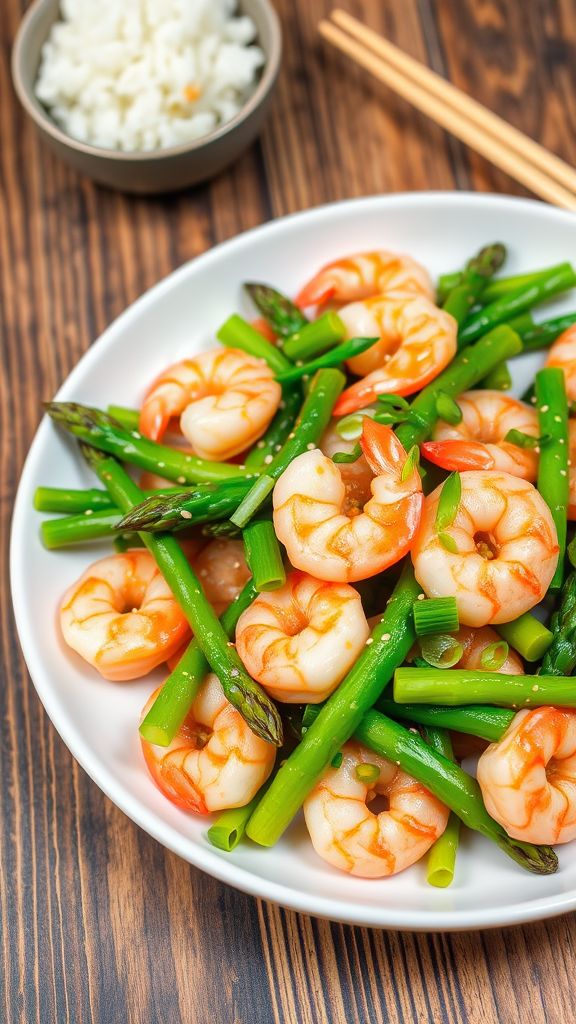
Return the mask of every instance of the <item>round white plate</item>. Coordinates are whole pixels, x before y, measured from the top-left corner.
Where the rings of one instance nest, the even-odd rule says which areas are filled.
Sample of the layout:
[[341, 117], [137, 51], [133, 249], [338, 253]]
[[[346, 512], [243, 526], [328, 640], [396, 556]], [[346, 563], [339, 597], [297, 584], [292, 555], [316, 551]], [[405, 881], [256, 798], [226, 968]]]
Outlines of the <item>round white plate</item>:
[[[276, 848], [263, 849], [246, 842], [230, 856], [211, 847], [206, 840], [207, 820], [184, 813], [168, 802], [152, 784], [141, 757], [137, 731], [139, 713], [158, 676], [127, 684], [107, 683], [64, 647], [55, 623], [61, 593], [107, 545], [47, 552], [38, 539], [41, 516], [32, 509], [33, 491], [40, 484], [85, 487], [95, 482], [67, 437], [46, 420], [40, 426], [24, 468], [14, 511], [11, 554], [13, 600], [21, 644], [38, 694], [64, 742], [90, 776], [125, 813], [166, 847], [220, 880], [293, 909], [346, 922], [399, 929], [469, 929], [535, 920], [576, 908], [576, 860], [573, 846], [560, 849], [560, 869], [554, 876], [538, 877], [526, 873], [480, 836], [465, 832], [453, 886], [444, 891], [427, 886], [422, 863], [398, 876], [377, 881], [352, 878], [331, 868], [315, 855], [300, 818], [296, 820]], [[327, 206], [276, 221], [227, 242], [178, 270], [132, 305], [87, 352], [56, 397], [97, 405], [137, 403], [150, 379], [167, 364], [213, 344], [215, 330], [232, 311], [247, 310], [240, 286], [243, 280], [264, 280], [292, 294], [323, 262], [349, 252], [379, 247], [408, 252], [435, 274], [457, 268], [484, 243], [502, 239], [509, 247], [507, 274], [544, 266], [573, 258], [576, 246], [576, 217], [537, 202], [471, 194], [424, 193], [362, 199]], [[517, 372], [517, 390], [529, 379], [539, 357], [529, 357]], [[541, 317], [575, 306], [574, 297], [542, 310]]]

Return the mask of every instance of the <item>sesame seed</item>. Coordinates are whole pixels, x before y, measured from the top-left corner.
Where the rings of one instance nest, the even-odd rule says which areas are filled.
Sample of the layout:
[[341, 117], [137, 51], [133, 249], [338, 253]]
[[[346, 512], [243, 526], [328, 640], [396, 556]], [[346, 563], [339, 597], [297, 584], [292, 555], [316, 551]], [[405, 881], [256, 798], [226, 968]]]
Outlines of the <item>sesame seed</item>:
[[93, 514], [93, 510], [91, 509], [87, 509], [84, 514], [87, 516], [89, 516]]
[[536, 454], [540, 454], [540, 450], [541, 450], [539, 446], [535, 446], [534, 451]]
[[228, 641], [226, 646], [231, 648], [234, 647], [234, 643], [232, 641]]
[[555, 415], [554, 418], [554, 422], [561, 423], [562, 421], [562, 417], [558, 415]]
[[565, 469], [561, 469], [560, 471], [560, 475], [564, 477], [568, 476], [567, 475], [567, 471]]
[[165, 462], [158, 462], [158, 468], [164, 468], [165, 466]]
[[464, 358], [461, 360], [462, 364], [467, 364], [469, 363], [469, 359], [468, 358]]
[[426, 594], [422, 593], [418, 595], [417, 600], [421, 601], [424, 600], [425, 600], [425, 595]]
[[306, 447], [307, 447], [307, 450], [314, 450], [316, 447], [315, 443], [311, 442], [309, 442]]
[[185, 459], [186, 463], [191, 463], [192, 461], [192, 457], [188, 455], [189, 456], [185, 456]]
[[560, 444], [564, 444], [565, 442], [565, 438], [558, 438], [558, 443]]
[[298, 367], [300, 367], [304, 365], [304, 364], [303, 360], [299, 359], [301, 360], [297, 360], [295, 364]]
[[267, 465], [269, 465], [273, 460], [272, 454], [271, 456], [270, 454], [265, 457], [264, 462]]
[[306, 374], [302, 376], [302, 381], [304, 382], [308, 382], [310, 378], [309, 379], [309, 374]]
[[543, 413], [547, 413], [549, 410], [549, 405], [542, 405], [544, 406], [540, 407], [540, 412]]
[[295, 435], [294, 432], [291, 432], [288, 436], [288, 440], [290, 440], [294, 439]]
[[282, 446], [282, 445], [278, 443], [274, 446], [274, 450], [277, 452], [281, 450]]
[[233, 677], [238, 677], [239, 675], [240, 674], [238, 669], [236, 668], [232, 668], [230, 672], [230, 676]]
[[181, 517], [185, 519], [192, 519], [192, 513], [186, 509], [182, 509], [180, 513]]
[[186, 479], [185, 476], [182, 475], [177, 478], [177, 482], [181, 484], [182, 484], [186, 483]]
[[534, 684], [532, 687], [532, 691], [535, 692], [536, 692], [540, 689], [539, 688], [538, 684]]
[[131, 434], [135, 439], [141, 439], [141, 435], [142, 436], [138, 431], [132, 431]]
[[366, 646], [367, 646], [371, 645], [374, 641], [372, 637], [369, 637], [366, 641]]
[[391, 638], [391, 634], [389, 633], [384, 633], [381, 638], [382, 641], [386, 642], [390, 640]]
[[263, 440], [259, 440], [261, 441], [258, 441], [256, 446], [258, 449], [262, 449], [265, 448], [265, 443]]

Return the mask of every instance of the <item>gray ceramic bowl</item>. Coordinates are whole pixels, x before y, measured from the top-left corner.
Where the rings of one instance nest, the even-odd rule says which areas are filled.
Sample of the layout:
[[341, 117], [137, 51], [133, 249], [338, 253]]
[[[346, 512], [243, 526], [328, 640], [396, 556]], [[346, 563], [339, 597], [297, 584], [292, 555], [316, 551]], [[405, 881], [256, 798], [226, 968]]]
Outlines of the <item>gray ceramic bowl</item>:
[[59, 14], [59, 0], [35, 0], [24, 17], [15, 41], [12, 57], [12, 75], [17, 94], [23, 106], [50, 147], [64, 160], [82, 173], [105, 185], [128, 192], [147, 194], [175, 191], [209, 178], [234, 161], [259, 133], [268, 109], [280, 65], [281, 53], [281, 34], [277, 15], [268, 0], [240, 0], [239, 9], [252, 17], [257, 27], [258, 41], [266, 56], [266, 62], [255, 91], [240, 112], [231, 120], [210, 134], [193, 142], [151, 152], [126, 153], [85, 144], [70, 137], [57, 126], [34, 93], [42, 46]]

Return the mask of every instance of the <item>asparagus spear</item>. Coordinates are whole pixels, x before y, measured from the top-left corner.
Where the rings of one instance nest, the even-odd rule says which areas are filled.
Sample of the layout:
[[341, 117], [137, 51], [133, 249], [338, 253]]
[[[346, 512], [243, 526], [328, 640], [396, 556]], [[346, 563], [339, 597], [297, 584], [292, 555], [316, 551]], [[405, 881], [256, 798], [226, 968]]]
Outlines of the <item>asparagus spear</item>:
[[576, 313], [570, 313], [559, 317], [548, 320], [532, 326], [521, 327], [517, 330], [522, 340], [523, 352], [535, 351], [547, 347], [553, 343], [563, 332], [576, 323]]
[[283, 388], [282, 399], [279, 408], [266, 432], [254, 446], [245, 461], [246, 469], [252, 472], [261, 470], [266, 464], [270, 462], [286, 441], [288, 436], [292, 431], [302, 403], [301, 387], [288, 385]]
[[225, 346], [239, 349], [257, 358], [264, 360], [275, 373], [279, 374], [293, 369], [293, 365], [279, 349], [262, 337], [258, 331], [237, 314], [233, 314], [225, 322], [217, 332], [217, 337]]
[[495, 243], [481, 249], [478, 254], [469, 260], [463, 272], [459, 273], [457, 282], [449, 291], [443, 300], [442, 308], [453, 316], [459, 325], [463, 323], [476, 301], [484, 292], [491, 278], [502, 265], [506, 257], [506, 250], [504, 245], [500, 243]]
[[335, 312], [327, 312], [314, 321], [307, 324], [287, 339], [284, 344], [284, 351], [287, 356], [294, 361], [299, 360], [308, 360], [316, 357], [345, 338], [346, 330], [344, 323]]
[[515, 712], [504, 708], [479, 705], [448, 707], [441, 705], [400, 704], [391, 700], [382, 699], [377, 702], [376, 709], [391, 718], [427, 726], [435, 726], [478, 737], [494, 742], [501, 738], [515, 717]]
[[75, 403], [47, 402], [44, 406], [45, 410], [52, 419], [82, 441], [117, 458], [181, 484], [205, 482], [217, 482], [244, 477], [248, 474], [244, 467], [200, 459], [142, 437], [138, 431], [129, 432], [120, 427], [110, 416], [99, 410]]
[[563, 264], [558, 268], [554, 268], [543, 275], [541, 279], [521, 287], [516, 291], [504, 295], [477, 313], [471, 315], [459, 332], [458, 344], [461, 348], [476, 340], [494, 327], [547, 300], [560, 292], [568, 290], [576, 285], [576, 273], [570, 264]]
[[412, 617], [412, 606], [420, 590], [414, 578], [411, 566], [407, 564], [380, 621], [372, 633], [371, 641], [339, 687], [323, 706], [316, 720], [307, 731], [299, 745], [281, 767], [249, 823], [247, 833], [254, 841], [266, 846], [273, 845], [284, 831], [321, 774], [343, 744], [357, 728], [363, 715], [375, 702], [397, 666], [402, 663], [415, 640]]
[[[169, 746], [189, 712], [200, 685], [210, 668], [197, 640], [193, 638], [174, 669], [164, 682], [154, 702], [140, 725], [140, 734], [149, 742], [164, 746]], [[219, 619], [228, 639], [233, 640], [237, 623], [243, 611], [250, 605], [257, 594], [251, 578]]]
[[[199, 581], [175, 538], [167, 535], [159, 536], [141, 533], [141, 538], [155, 559], [161, 572], [189, 622], [200, 649], [219, 679], [227, 699], [235, 706], [253, 731], [264, 739], [278, 746], [282, 744], [282, 724], [276, 708], [261, 688], [248, 674], [234, 647], [229, 644], [228, 638], [210, 603], [206, 599]], [[126, 511], [141, 500], [142, 493], [119, 463], [88, 445], [81, 444], [82, 453], [120, 509]]]
[[249, 282], [244, 284], [245, 289], [263, 318], [280, 338], [288, 338], [307, 324], [308, 319], [299, 308], [288, 298], [276, 289], [264, 284], [256, 282]]
[[433, 668], [404, 668], [396, 669], [394, 680], [394, 700], [399, 703], [413, 703], [436, 704], [450, 706], [470, 704], [486, 704], [518, 709], [551, 705], [562, 707], [576, 707], [576, 685], [573, 677], [554, 675], [507, 675], [495, 672], [454, 669], [446, 671]]
[[454, 398], [481, 381], [500, 361], [521, 353], [521, 342], [517, 334], [506, 325], [500, 325], [465, 351], [456, 356], [452, 363], [432, 382], [423, 389], [411, 404], [407, 419], [396, 428], [396, 434], [407, 451], [414, 445], [425, 441], [430, 435], [439, 417], [437, 406], [438, 395], [442, 393]]
[[[453, 882], [456, 858], [459, 843], [460, 825], [460, 819], [452, 810], [445, 829], [430, 850], [427, 862], [427, 882], [436, 887], [445, 888]], [[449, 734], [446, 729], [435, 725], [427, 727], [424, 731], [424, 737], [431, 748], [450, 761], [454, 761], [452, 743]]]
[[537, 487], [550, 509], [557, 533], [559, 549], [558, 561], [550, 587], [551, 591], [560, 589], [563, 579], [567, 532], [567, 510], [569, 498], [568, 459], [569, 454], [568, 431], [568, 408], [564, 372], [560, 367], [546, 367], [536, 374], [535, 389], [541, 439]]
[[576, 573], [572, 571], [566, 579], [560, 595], [559, 606], [552, 616], [550, 625], [553, 636], [552, 642], [544, 656], [541, 668], [542, 673], [546, 675], [557, 675], [570, 676], [576, 667]]
[[310, 376], [316, 371], [325, 367], [337, 367], [343, 362], [367, 350], [377, 342], [379, 338], [354, 337], [330, 349], [310, 362], [292, 368], [277, 375], [278, 381], [283, 384], [293, 382], [303, 377]]

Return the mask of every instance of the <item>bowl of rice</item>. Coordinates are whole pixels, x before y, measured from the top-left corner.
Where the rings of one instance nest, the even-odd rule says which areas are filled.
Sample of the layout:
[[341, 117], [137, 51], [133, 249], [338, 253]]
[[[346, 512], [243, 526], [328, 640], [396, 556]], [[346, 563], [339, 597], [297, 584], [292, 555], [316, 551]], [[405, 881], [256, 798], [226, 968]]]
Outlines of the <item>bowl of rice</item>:
[[74, 168], [102, 184], [128, 192], [148, 194], [179, 190], [212, 177], [239, 156], [259, 133], [271, 100], [280, 64], [281, 36], [277, 15], [268, 0], [121, 0], [34, 0], [22, 22], [12, 52], [12, 71], [15, 88], [21, 103], [50, 147]]

